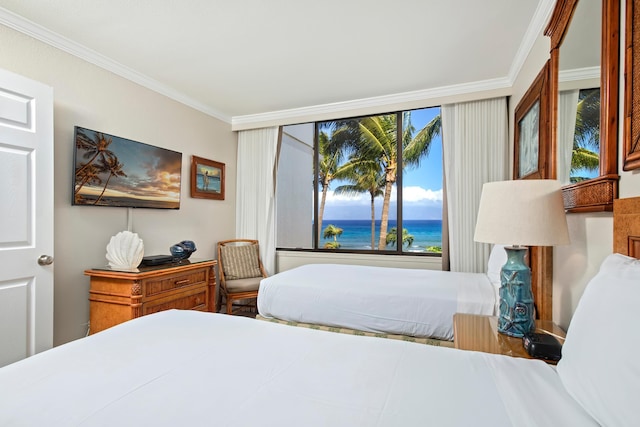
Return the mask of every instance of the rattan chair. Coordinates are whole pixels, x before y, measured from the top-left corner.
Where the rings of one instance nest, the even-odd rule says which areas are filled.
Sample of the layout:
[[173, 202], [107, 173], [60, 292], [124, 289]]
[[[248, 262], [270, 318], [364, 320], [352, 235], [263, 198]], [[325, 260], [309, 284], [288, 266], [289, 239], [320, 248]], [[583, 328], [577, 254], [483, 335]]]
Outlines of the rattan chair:
[[241, 300], [257, 300], [260, 281], [267, 276], [261, 261], [259, 253], [259, 244], [257, 240], [245, 239], [234, 239], [218, 242], [217, 246], [218, 256], [218, 265], [220, 280], [220, 293], [226, 300], [226, 314], [235, 314], [234, 308], [239, 309], [256, 306], [256, 301], [249, 304], [233, 304]]

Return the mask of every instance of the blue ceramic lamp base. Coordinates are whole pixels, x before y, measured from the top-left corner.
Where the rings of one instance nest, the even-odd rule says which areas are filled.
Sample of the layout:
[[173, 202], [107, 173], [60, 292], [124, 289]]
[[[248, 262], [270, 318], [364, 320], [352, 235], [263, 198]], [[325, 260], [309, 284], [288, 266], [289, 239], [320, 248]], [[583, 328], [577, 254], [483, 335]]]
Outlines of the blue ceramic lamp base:
[[534, 317], [535, 313], [533, 297], [531, 286], [531, 272], [529, 267], [525, 264], [524, 259], [527, 251], [526, 247], [517, 246], [515, 247], [505, 247], [507, 254], [507, 261], [501, 271], [501, 286], [499, 292], [500, 297], [498, 327], [498, 332], [515, 337], [521, 337], [525, 334], [535, 330], [535, 324]]

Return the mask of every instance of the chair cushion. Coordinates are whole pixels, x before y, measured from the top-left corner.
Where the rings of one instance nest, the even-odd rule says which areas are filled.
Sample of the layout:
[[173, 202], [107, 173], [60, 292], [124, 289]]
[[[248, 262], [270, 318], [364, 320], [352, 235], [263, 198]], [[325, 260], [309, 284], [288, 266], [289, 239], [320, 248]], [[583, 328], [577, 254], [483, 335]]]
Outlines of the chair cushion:
[[226, 280], [233, 280], [256, 277], [262, 277], [262, 273], [259, 264], [259, 253], [258, 245], [243, 245], [239, 246], [221, 246], [221, 250], [222, 264]]
[[225, 280], [226, 287], [228, 292], [232, 293], [243, 292], [256, 291], [259, 289], [260, 283], [263, 278], [261, 275], [260, 277], [246, 278], [242, 279], [230, 280]]

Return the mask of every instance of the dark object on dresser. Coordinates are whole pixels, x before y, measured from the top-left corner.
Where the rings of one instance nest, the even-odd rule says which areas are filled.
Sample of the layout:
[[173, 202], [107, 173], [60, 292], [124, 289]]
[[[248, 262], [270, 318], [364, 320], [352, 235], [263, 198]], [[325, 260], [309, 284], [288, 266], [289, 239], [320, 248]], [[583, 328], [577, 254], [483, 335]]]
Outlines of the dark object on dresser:
[[153, 256], [149, 256], [143, 257], [143, 258], [140, 265], [143, 266], [153, 266], [171, 263], [173, 259], [171, 255], [151, 255]]
[[191, 256], [191, 254], [197, 250], [194, 242], [189, 240], [183, 240], [181, 242], [171, 246], [170, 251], [174, 261], [178, 261], [182, 260], [187, 259]]

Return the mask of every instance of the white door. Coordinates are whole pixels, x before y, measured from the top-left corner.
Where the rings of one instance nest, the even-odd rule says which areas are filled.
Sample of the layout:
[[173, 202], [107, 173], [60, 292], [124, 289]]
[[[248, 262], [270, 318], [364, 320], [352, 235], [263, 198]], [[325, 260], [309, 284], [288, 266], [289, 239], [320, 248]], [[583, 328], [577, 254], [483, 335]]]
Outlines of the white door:
[[0, 367], [53, 347], [53, 228], [53, 88], [0, 69]]

